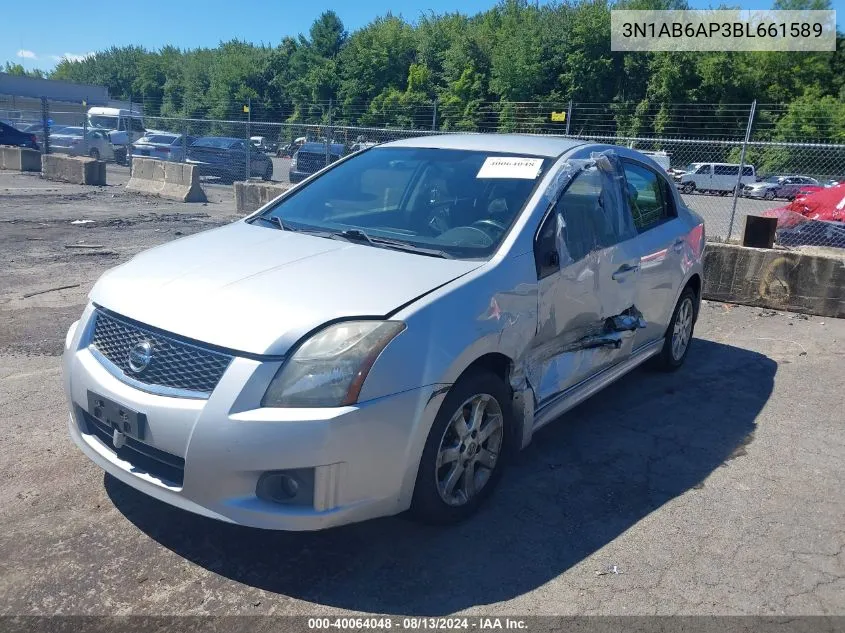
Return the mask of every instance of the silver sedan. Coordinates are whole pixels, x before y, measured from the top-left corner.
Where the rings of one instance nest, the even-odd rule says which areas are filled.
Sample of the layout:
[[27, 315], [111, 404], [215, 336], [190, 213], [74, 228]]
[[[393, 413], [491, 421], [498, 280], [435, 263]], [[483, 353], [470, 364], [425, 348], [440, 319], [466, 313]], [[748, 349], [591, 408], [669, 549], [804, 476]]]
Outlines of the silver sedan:
[[232, 523], [270, 529], [313, 530], [411, 510], [422, 521], [446, 523], [468, 518], [491, 493], [513, 453], [529, 444], [535, 431], [647, 360], [666, 370], [678, 369], [688, 356], [700, 302], [705, 235], [702, 218], [686, 207], [660, 165], [632, 149], [550, 137], [507, 135], [450, 135], [403, 140], [360, 151], [330, 165], [243, 220], [155, 248], [106, 273], [92, 290], [88, 307], [66, 335], [64, 365], [71, 438], [90, 459], [124, 483], [173, 506]]

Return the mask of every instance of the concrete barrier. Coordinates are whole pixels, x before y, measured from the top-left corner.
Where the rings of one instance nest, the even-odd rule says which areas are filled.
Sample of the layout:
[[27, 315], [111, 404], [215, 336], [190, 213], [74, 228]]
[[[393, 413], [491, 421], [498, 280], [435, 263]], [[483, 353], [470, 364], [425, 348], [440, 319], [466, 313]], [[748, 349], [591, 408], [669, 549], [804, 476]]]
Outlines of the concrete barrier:
[[39, 151], [33, 149], [10, 146], [0, 146], [0, 169], [19, 171], [41, 171], [41, 155]]
[[793, 251], [751, 248], [728, 244], [709, 243], [707, 247], [704, 263], [704, 287], [702, 295], [705, 299], [832, 317], [845, 317], [845, 251], [841, 256]]
[[274, 199], [289, 189], [289, 186], [284, 185], [254, 182], [236, 182], [233, 184], [235, 193], [236, 209], [238, 212], [247, 214], [252, 212]]
[[41, 165], [42, 177], [51, 180], [61, 181], [76, 184], [106, 186], [106, 163], [87, 157], [76, 157], [57, 154], [44, 154], [41, 158]]
[[134, 157], [132, 161], [131, 177], [126, 186], [126, 190], [138, 193], [152, 195], [163, 198], [183, 202], [206, 202], [206, 196], [200, 185], [198, 168], [194, 165], [148, 158]]

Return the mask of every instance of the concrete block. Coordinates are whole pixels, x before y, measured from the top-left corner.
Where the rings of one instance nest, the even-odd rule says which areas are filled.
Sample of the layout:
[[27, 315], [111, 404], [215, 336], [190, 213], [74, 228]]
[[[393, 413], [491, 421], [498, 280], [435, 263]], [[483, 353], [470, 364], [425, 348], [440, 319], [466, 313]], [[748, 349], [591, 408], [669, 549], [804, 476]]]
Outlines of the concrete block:
[[41, 155], [39, 151], [33, 149], [10, 146], [0, 146], [0, 169], [19, 171], [31, 171], [36, 172], [41, 171]]
[[709, 243], [705, 252], [703, 297], [707, 299], [830, 317], [845, 317], [845, 250], [842, 255], [818, 254], [795, 251], [751, 248], [728, 244]]
[[166, 161], [150, 158], [134, 157], [132, 161], [132, 170], [131, 177], [126, 186], [127, 191], [150, 195], [182, 202], [206, 202], [206, 196], [200, 185], [199, 178], [199, 171], [195, 165]]
[[276, 198], [289, 189], [287, 185], [272, 184], [263, 182], [249, 182], [236, 182], [233, 184], [234, 188], [236, 205], [236, 210], [241, 213], [248, 214], [256, 210]]
[[106, 185], [106, 163], [87, 157], [76, 157], [57, 154], [46, 154], [41, 156], [41, 165], [42, 177], [47, 179], [77, 184], [102, 186]]

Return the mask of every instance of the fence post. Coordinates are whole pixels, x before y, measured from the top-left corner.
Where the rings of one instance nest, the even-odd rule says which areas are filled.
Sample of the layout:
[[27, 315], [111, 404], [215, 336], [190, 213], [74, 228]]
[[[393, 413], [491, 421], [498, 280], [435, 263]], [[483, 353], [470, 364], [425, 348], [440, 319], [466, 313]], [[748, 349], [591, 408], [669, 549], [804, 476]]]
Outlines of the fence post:
[[181, 162], [186, 162], [187, 158], [187, 146], [188, 124], [188, 117], [187, 100], [186, 97], [183, 101], [183, 116], [184, 114], [182, 125], [183, 138], [182, 139], [182, 157]]
[[438, 103], [437, 99], [434, 99], [433, 103], [432, 126], [432, 131], [436, 131], [437, 127], [437, 115]]
[[740, 191], [745, 161], [745, 157], [747, 148], [750, 138], [756, 106], [756, 99], [752, 102], [747, 125], [745, 138], [741, 149], [739, 171], [735, 188], [734, 189], [731, 216], [726, 241], [730, 241], [732, 234], [738, 197]]
[[251, 143], [250, 134], [251, 112], [251, 97], [248, 97], [247, 112], [246, 137], [246, 176], [245, 180], [249, 180], [251, 176]]
[[330, 163], [330, 147], [332, 131], [332, 117], [333, 101], [330, 97], [329, 101], [328, 112], [328, 125], [326, 131], [325, 158], [325, 164], [327, 167]]
[[41, 97], [41, 105], [42, 127], [44, 131], [44, 141], [42, 150], [44, 154], [50, 154], [50, 149], [49, 145], [50, 139], [50, 131], [49, 108], [48, 102], [46, 97]]
[[567, 114], [566, 119], [566, 124], [565, 135], [569, 136], [570, 130], [570, 125], [572, 114], [572, 101], [570, 100], [568, 104]]
[[[89, 146], [88, 132], [87, 121], [87, 116], [83, 113], [83, 147], [84, 155], [88, 156], [90, 151]], [[86, 98], [82, 103], [84, 112], [87, 110], [87, 104], [88, 100], [86, 96]]]

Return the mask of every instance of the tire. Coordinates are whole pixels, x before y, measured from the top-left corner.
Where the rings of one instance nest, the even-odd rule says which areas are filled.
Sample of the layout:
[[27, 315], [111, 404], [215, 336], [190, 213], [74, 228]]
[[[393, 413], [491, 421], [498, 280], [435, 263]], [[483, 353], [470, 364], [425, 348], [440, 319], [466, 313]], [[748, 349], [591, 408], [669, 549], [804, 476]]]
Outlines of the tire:
[[100, 160], [100, 154], [98, 149], [96, 148], [91, 148], [89, 151], [89, 157], [94, 159], [96, 160]]
[[268, 161], [266, 168], [262, 177], [264, 181], [268, 181], [272, 180], [273, 172], [273, 166], [272, 161]]
[[[452, 524], [465, 520], [475, 513], [493, 491], [515, 446], [513, 434], [515, 426], [509, 390], [500, 378], [487, 371], [474, 371], [464, 375], [453, 385], [440, 408], [428, 436], [418, 470], [410, 513], [415, 520], [432, 524]], [[452, 423], [462, 411], [465, 420], [469, 418], [468, 432], [462, 441]], [[485, 411], [478, 428], [473, 429], [471, 422], [476, 402], [484, 403]], [[467, 485], [465, 462], [473, 464], [474, 492], [466, 498]], [[458, 459], [444, 462], [438, 469], [438, 459], [441, 454], [441, 446]], [[450, 496], [445, 490], [450, 474], [454, 470], [454, 484], [449, 503], [444, 495]], [[478, 438], [492, 429], [491, 435], [479, 443]], [[491, 454], [495, 457], [491, 469], [483, 464], [490, 461]], [[501, 418], [501, 425], [497, 431], [495, 422], [497, 415]]]
[[[656, 356], [652, 365], [655, 369], [666, 371], [674, 371], [682, 366], [687, 356], [692, 341], [697, 312], [696, 308], [697, 302], [696, 293], [687, 286], [681, 294], [675, 308], [664, 338], [664, 343], [660, 353]], [[688, 325], [680, 327], [688, 329], [682, 349], [675, 349], [676, 336], [680, 334], [675, 330], [680, 318]]]
[[690, 194], [694, 192], [696, 187], [694, 183], [690, 182], [683, 184], [682, 188], [681, 189], [682, 193], [686, 194]]
[[774, 200], [775, 196], [775, 192], [772, 190], [767, 190], [766, 192], [765, 190], [763, 197], [766, 200], [770, 200], [768, 201]]

